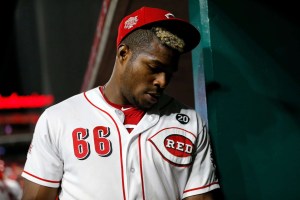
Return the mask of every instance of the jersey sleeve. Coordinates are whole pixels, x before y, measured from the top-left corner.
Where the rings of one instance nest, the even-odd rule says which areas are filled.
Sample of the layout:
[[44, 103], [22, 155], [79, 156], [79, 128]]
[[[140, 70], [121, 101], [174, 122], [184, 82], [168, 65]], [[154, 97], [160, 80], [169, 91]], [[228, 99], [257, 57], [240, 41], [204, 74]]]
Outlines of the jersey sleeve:
[[46, 110], [40, 117], [36, 125], [32, 141], [27, 154], [27, 158], [22, 175], [25, 178], [33, 182], [41, 185], [55, 188], [59, 187], [60, 181], [62, 177], [63, 171], [63, 163], [59, 155], [57, 144], [56, 134], [55, 129], [59, 129], [53, 123], [51, 124]]
[[198, 123], [198, 130], [199, 132], [197, 140], [197, 148], [195, 152], [195, 158], [192, 166], [191, 167], [190, 175], [183, 193], [183, 198], [199, 194], [205, 193], [220, 187], [216, 173], [216, 166], [213, 159], [210, 138], [208, 134], [207, 127], [197, 115]]

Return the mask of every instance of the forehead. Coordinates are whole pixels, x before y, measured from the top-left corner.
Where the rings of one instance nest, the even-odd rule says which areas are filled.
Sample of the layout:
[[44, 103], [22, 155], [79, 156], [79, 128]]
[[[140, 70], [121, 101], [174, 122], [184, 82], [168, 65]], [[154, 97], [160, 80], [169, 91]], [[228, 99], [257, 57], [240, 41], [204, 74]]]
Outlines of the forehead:
[[160, 43], [158, 39], [154, 39], [150, 44], [148, 47], [144, 48], [143, 49], [138, 55], [146, 58], [150, 61], [154, 63], [159, 63], [165, 65], [173, 65], [178, 63], [180, 54], [177, 51], [170, 48]]

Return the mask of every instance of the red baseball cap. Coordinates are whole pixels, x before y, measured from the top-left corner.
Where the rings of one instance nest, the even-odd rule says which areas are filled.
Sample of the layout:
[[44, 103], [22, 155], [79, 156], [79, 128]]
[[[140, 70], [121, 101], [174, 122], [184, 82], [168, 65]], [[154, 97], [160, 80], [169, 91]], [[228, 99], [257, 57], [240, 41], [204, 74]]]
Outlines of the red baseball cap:
[[120, 24], [119, 24], [117, 40], [117, 47], [121, 42], [128, 34], [137, 29], [149, 25], [158, 26], [163, 27], [175, 34], [179, 37], [184, 40], [185, 43], [184, 52], [188, 52], [194, 48], [199, 44], [201, 36], [199, 31], [191, 24], [187, 21], [183, 19], [177, 18], [169, 11], [157, 8], [143, 7], [123, 18]]

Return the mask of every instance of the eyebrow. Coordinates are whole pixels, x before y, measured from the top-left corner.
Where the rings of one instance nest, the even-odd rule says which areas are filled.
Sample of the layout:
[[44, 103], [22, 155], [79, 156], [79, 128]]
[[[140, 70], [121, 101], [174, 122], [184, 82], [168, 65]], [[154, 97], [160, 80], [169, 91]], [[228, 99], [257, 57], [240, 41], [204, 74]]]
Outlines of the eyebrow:
[[[163, 63], [158, 60], [154, 59], [150, 59], [149, 63], [154, 63], [154, 64], [159, 66], [160, 68], [165, 69], [171, 69], [172, 72], [177, 72], [178, 70], [178, 65], [172, 65], [170, 66]], [[170, 71], [168, 70], [163, 70], [166, 71]]]
[[150, 59], [150, 62], [160, 66], [168, 66], [164, 64], [158, 60], [154, 59]]

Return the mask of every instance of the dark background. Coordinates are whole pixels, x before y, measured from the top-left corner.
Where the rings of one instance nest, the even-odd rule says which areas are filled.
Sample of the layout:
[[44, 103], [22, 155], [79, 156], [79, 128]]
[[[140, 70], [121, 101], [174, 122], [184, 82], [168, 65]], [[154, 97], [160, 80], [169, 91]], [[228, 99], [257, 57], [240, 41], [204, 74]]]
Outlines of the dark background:
[[[205, 56], [210, 54], [212, 66], [206, 65], [209, 127], [213, 140], [224, 198], [231, 200], [241, 200], [298, 199], [300, 194], [297, 190], [299, 173], [299, 119], [300, 107], [299, 103], [300, 79], [299, 65], [300, 45], [299, 11], [295, 1], [239, 0], [208, 0], [211, 34], [211, 49], [204, 49]], [[28, 95], [36, 92], [42, 94], [54, 94], [56, 103], [79, 92], [87, 65], [102, 1], [91, 0], [87, 1], [73, 0], [11, 0], [1, 4], [1, 48], [0, 79], [0, 94], [5, 96], [15, 92], [21, 95]], [[0, 125], [0, 156], [8, 160], [23, 162], [29, 145], [29, 140], [15, 140], [13, 135], [4, 135], [4, 125]], [[15, 127], [19, 134], [32, 132], [34, 124]], [[27, 113], [33, 110], [1, 110], [0, 114], [11, 112]]]
[[[62, 1], [56, 0], [11, 0], [1, 3], [0, 10], [1, 33], [0, 84], [0, 96], [7, 97], [14, 93], [19, 95], [26, 96], [33, 94], [45, 94], [54, 96], [55, 103], [80, 92], [81, 86], [87, 65], [91, 48], [102, 3], [102, 1], [96, 0], [83, 1], [77, 0], [66, 0]], [[23, 162], [25, 158], [35, 124], [5, 124], [0, 124], [0, 158], [10, 161], [18, 161]], [[4, 116], [8, 114], [20, 114], [25, 115], [31, 113], [41, 113], [44, 108], [37, 108], [35, 109], [18, 109], [0, 110], [0, 115]], [[7, 133], [7, 129], [12, 130], [12, 132]]]

